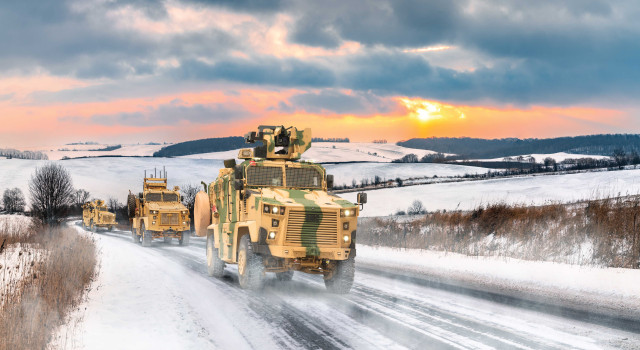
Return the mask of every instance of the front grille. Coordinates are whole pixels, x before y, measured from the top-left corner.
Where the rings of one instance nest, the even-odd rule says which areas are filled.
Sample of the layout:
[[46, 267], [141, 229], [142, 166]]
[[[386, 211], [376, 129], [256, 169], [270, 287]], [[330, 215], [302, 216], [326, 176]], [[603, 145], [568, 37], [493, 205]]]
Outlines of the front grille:
[[162, 214], [161, 215], [161, 225], [178, 225], [179, 223], [179, 214], [177, 213], [164, 213]]
[[285, 240], [285, 244], [298, 245], [306, 246], [316, 244], [320, 247], [338, 246], [338, 219], [337, 212], [309, 212], [294, 210], [289, 210], [287, 229]]

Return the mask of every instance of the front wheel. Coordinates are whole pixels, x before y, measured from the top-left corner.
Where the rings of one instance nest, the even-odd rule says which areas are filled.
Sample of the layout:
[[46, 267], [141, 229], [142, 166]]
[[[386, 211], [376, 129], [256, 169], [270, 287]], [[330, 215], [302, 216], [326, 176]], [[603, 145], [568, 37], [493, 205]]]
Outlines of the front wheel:
[[190, 232], [188, 231], [183, 231], [180, 238], [179, 239], [179, 244], [184, 246], [188, 246], [190, 242]]
[[239, 283], [242, 289], [247, 289], [256, 290], [262, 287], [264, 278], [264, 268], [262, 256], [255, 254], [253, 251], [250, 240], [250, 236], [248, 234], [241, 237], [239, 246], [238, 259], [238, 265]]
[[225, 265], [224, 261], [221, 260], [219, 256], [219, 249], [215, 247], [213, 234], [207, 234], [207, 247], [206, 251], [207, 259], [207, 265], [208, 275], [219, 278], [223, 276]]
[[140, 229], [140, 231], [142, 235], [142, 245], [143, 247], [147, 247], [151, 246], [152, 237], [152, 233], [151, 231], [147, 231], [145, 228], [144, 222], [141, 222]]
[[96, 227], [92, 219], [90, 222], [90, 229], [92, 232], [96, 232]]
[[171, 244], [172, 240], [172, 237], [168, 237], [167, 236], [163, 237], [164, 239], [164, 243], [167, 244]]
[[355, 260], [353, 255], [346, 260], [337, 261], [336, 265], [330, 278], [325, 278], [324, 282], [326, 287], [328, 291], [339, 294], [345, 294], [349, 292], [353, 284], [355, 272]]

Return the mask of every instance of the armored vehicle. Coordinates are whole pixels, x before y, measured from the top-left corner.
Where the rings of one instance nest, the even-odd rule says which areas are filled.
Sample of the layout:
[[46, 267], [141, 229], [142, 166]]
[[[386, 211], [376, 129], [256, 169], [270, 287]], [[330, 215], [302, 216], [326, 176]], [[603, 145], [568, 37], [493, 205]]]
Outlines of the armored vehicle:
[[104, 201], [98, 199], [91, 202], [87, 202], [82, 206], [83, 210], [82, 225], [83, 228], [96, 232], [98, 228], [107, 228], [110, 232], [116, 223], [115, 218], [115, 214], [108, 211]]
[[221, 169], [215, 182], [205, 185], [206, 192], [199, 192], [196, 197], [194, 213], [197, 236], [207, 236], [207, 263], [209, 276], [221, 277], [226, 264], [238, 264], [239, 283], [242, 288], [256, 289], [261, 286], [266, 272], [274, 272], [278, 280], [286, 281], [292, 278], [294, 271], [323, 275], [327, 290], [338, 293], [348, 293], [353, 283], [355, 267], [357, 217], [366, 199], [366, 193], [358, 194], [357, 205], [327, 192], [333, 185], [333, 176], [327, 175], [323, 167], [311, 162], [299, 161], [302, 154], [311, 147], [311, 129], [299, 130], [292, 127], [260, 126], [257, 132], [248, 133], [244, 139], [249, 143], [262, 142], [261, 147], [240, 149], [238, 158], [244, 160], [239, 164], [233, 159], [224, 162], [225, 168]]
[[143, 183], [143, 191], [136, 196], [130, 192], [127, 201], [129, 218], [131, 223], [132, 240], [136, 243], [142, 242], [142, 246], [150, 246], [153, 238], [163, 238], [165, 243], [170, 243], [173, 238], [177, 238], [180, 245], [188, 245], [190, 238], [190, 226], [189, 211], [180, 201], [179, 187], [175, 186], [172, 190], [168, 189], [166, 171], [159, 177], [147, 177], [145, 172]]

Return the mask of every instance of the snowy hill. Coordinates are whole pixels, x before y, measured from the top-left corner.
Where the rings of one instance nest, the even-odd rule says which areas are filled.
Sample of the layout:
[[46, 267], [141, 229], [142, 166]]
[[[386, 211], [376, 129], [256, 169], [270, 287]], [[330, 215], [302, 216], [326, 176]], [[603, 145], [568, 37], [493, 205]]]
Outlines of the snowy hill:
[[26, 150], [35, 151], [40, 151], [46, 154], [50, 160], [59, 160], [65, 158], [93, 157], [110, 156], [151, 156], [157, 151], [167, 144], [158, 145], [138, 144], [120, 144], [121, 147], [110, 151], [95, 151], [119, 145], [117, 144], [79, 144], [77, 145], [57, 145], [29, 148]]

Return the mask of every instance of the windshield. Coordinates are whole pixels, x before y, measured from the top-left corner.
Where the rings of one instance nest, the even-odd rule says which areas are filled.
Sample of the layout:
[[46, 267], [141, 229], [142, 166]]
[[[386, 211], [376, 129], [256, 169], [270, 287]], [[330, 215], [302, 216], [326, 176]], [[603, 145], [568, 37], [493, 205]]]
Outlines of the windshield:
[[319, 169], [310, 167], [308, 168], [305, 167], [301, 168], [286, 168], [286, 181], [288, 187], [315, 188], [322, 188], [322, 173]]
[[177, 202], [178, 200], [178, 195], [175, 193], [163, 193], [163, 198], [164, 202]]
[[247, 186], [267, 186], [301, 188], [322, 188], [323, 182], [323, 172], [318, 167], [306, 167], [298, 168], [296, 167], [286, 168], [286, 181], [284, 181], [283, 172], [283, 167], [279, 166], [249, 166], [247, 169]]
[[251, 166], [247, 168], [247, 184], [250, 186], [283, 186], [283, 176], [282, 167], [256, 166]]
[[99, 207], [98, 210], [101, 211], [105, 211], [108, 209], [105, 207]]
[[146, 198], [147, 201], [158, 202], [164, 201], [165, 202], [177, 202], [178, 200], [178, 195], [175, 193], [156, 193], [150, 192], [152, 193], [147, 193]]

